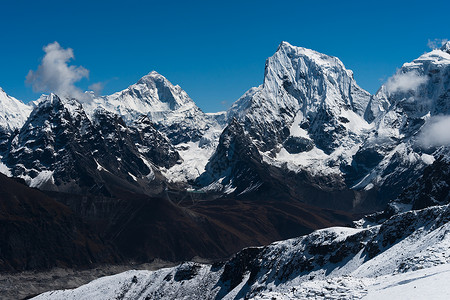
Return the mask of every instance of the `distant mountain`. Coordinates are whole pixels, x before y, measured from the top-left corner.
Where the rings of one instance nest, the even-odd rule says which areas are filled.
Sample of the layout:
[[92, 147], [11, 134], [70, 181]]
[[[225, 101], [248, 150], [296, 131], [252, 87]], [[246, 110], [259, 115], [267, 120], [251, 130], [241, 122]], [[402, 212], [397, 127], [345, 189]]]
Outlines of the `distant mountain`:
[[194, 102], [180, 86], [171, 84], [166, 78], [154, 71], [143, 77], [135, 84], [124, 90], [108, 96], [96, 98], [91, 102], [84, 103], [86, 110], [90, 113], [97, 107], [102, 107], [121, 116], [128, 125], [136, 120], [142, 115], [147, 115], [157, 128], [167, 136], [173, 144], [185, 143], [191, 141], [197, 141], [201, 139], [206, 131], [212, 126], [217, 125], [215, 119], [205, 114], [196, 106]]
[[205, 114], [196, 106], [194, 102], [180, 86], [174, 85], [163, 76], [154, 71], [143, 77], [135, 84], [124, 90], [108, 96], [94, 98], [92, 101], [84, 101], [83, 105], [90, 116], [97, 107], [101, 107], [122, 117], [127, 125], [131, 125], [142, 116], [147, 116], [157, 130], [166, 136], [179, 152], [182, 159], [181, 163], [171, 170], [164, 171], [168, 180], [176, 182], [184, 182], [195, 179], [202, 172], [217, 143], [218, 137], [224, 126], [225, 118], [223, 113], [213, 114]]
[[[379, 190], [378, 197], [384, 201], [394, 199], [407, 186], [415, 181], [422, 173], [425, 167], [430, 164], [442, 154], [449, 155], [448, 142], [434, 141], [433, 137], [440, 135], [444, 138], [446, 134], [442, 126], [436, 127], [436, 120], [448, 119], [450, 114], [450, 59], [449, 42], [442, 47], [424, 54], [417, 59], [410, 63], [405, 63], [372, 98], [367, 110], [372, 118], [373, 129], [366, 137], [364, 142], [354, 156], [350, 165], [343, 167], [348, 184], [355, 189], [372, 189]], [[446, 151], [438, 148], [445, 146]]]

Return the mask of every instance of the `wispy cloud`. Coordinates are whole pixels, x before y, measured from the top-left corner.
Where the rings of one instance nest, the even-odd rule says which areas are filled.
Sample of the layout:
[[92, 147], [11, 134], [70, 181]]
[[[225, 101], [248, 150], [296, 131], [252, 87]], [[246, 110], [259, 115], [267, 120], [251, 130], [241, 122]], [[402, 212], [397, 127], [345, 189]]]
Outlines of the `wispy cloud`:
[[88, 89], [92, 91], [93, 91], [96, 96], [100, 96], [104, 88], [106, 83], [104, 82], [96, 82], [98, 83], [94, 83], [90, 85], [89, 85]]
[[49, 44], [43, 48], [45, 54], [41, 62], [36, 71], [30, 70], [26, 78], [26, 82], [32, 85], [34, 92], [53, 92], [61, 96], [72, 97], [79, 100], [83, 100], [88, 96], [75, 86], [75, 83], [89, 76], [89, 72], [86, 68], [79, 66], [69, 65], [69, 61], [75, 58], [72, 48], [63, 49], [56, 40], [54, 43]]
[[425, 83], [429, 79], [425, 76], [422, 76], [415, 72], [409, 72], [405, 73], [398, 73], [393, 76], [389, 78], [386, 84], [386, 87], [389, 93], [416, 91], [419, 86]]
[[428, 39], [428, 41], [427, 46], [432, 50], [440, 48], [443, 45], [449, 40], [447, 39], [437, 39], [437, 38], [432, 40]]
[[430, 119], [424, 127], [418, 137], [418, 140], [421, 145], [426, 148], [438, 146], [450, 146], [450, 116], [435, 116]]

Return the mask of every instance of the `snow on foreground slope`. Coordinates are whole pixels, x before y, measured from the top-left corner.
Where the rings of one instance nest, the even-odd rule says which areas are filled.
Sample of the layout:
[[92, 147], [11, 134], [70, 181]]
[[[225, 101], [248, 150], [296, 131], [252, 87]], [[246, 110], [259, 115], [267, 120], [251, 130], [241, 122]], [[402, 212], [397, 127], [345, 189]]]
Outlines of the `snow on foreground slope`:
[[307, 236], [274, 243], [265, 247], [243, 249], [228, 261], [221, 264], [208, 265], [193, 263], [185, 263], [173, 268], [168, 268], [155, 271], [129, 271], [109, 277], [104, 277], [73, 290], [47, 292], [35, 298], [40, 300], [61, 299], [258, 299], [284, 299], [307, 298], [321, 299], [376, 298], [393, 297], [398, 298], [423, 295], [444, 298], [449, 295], [450, 289], [446, 283], [450, 278], [450, 205], [444, 205], [408, 212], [393, 216], [382, 224], [363, 228], [352, 228], [336, 227], [316, 231]]

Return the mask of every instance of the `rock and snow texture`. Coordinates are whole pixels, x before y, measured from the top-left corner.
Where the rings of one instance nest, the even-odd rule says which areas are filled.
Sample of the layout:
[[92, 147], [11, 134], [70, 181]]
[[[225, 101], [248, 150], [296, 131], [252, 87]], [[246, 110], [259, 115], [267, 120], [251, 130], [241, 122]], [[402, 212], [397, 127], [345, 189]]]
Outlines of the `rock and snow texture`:
[[163, 76], [154, 71], [140, 79], [137, 83], [120, 92], [107, 96], [96, 98], [83, 104], [90, 116], [97, 107], [101, 107], [106, 110], [120, 115], [128, 125], [132, 125], [135, 121], [140, 119], [143, 115], [147, 116], [157, 130], [165, 135], [176, 148], [181, 156], [180, 164], [176, 165], [173, 169], [169, 168], [163, 171], [169, 181], [183, 181], [192, 180], [202, 173], [209, 158], [215, 149], [220, 133], [224, 127], [225, 113], [207, 114], [202, 112], [184, 90], [179, 85], [174, 85]]
[[371, 299], [384, 295], [398, 295], [409, 287], [416, 286], [418, 293], [431, 292], [438, 297], [445, 298], [450, 291], [448, 288], [434, 290], [435, 285], [427, 286], [428, 281], [447, 282], [450, 278], [450, 254], [448, 250], [450, 246], [450, 205], [444, 205], [398, 214], [381, 224], [361, 229], [337, 227], [319, 230], [307, 236], [274, 243], [265, 247], [244, 249], [224, 264], [207, 265], [192, 263], [185, 263], [173, 268], [162, 269], [157, 271], [130, 271], [116, 275], [99, 279], [73, 290], [47, 292], [35, 299], [113, 299], [119, 297], [123, 299], [252, 299], [294, 299], [302, 298], [325, 299], [361, 298], [366, 297]]
[[86, 114], [81, 104], [74, 99], [66, 99], [52, 94], [39, 103], [18, 133], [13, 136], [3, 161], [11, 170], [12, 175], [24, 178], [30, 186], [46, 190], [55, 190], [74, 193], [97, 192], [101, 194], [110, 194], [106, 187], [109, 181], [113, 180], [115, 186], [122, 186], [131, 191], [140, 190], [142, 186], [155, 179], [155, 171], [148, 153], [141, 154], [136, 146], [135, 141], [131, 136], [139, 135], [128, 128], [120, 117], [104, 110], [100, 109], [95, 110], [91, 120]]
[[[308, 181], [321, 189], [336, 187], [340, 191], [346, 190], [349, 194], [345, 201], [352, 201], [358, 206], [358, 197], [349, 195], [355, 190], [360, 194], [376, 194], [381, 205], [397, 197], [402, 190], [420, 176], [424, 169], [441, 155], [448, 156], [450, 137], [446, 128], [450, 121], [450, 62], [449, 43], [406, 64], [382, 86], [376, 95], [371, 95], [357, 85], [350, 70], [337, 58], [282, 42], [274, 55], [267, 60], [263, 84], [248, 91], [226, 113], [204, 114], [183, 90], [156, 72], [151, 72], [126, 89], [111, 95], [83, 101], [83, 107], [90, 122], [95, 124], [95, 112], [99, 110], [117, 114], [125, 123], [115, 128], [116, 138], [122, 138], [120, 126], [125, 127], [148, 169], [156, 166], [168, 182], [192, 183], [194, 187], [234, 194], [244, 194], [257, 190], [268, 181], [279, 182], [281, 178], [294, 175], [301, 181], [289, 181], [290, 186], [299, 186]], [[8, 103], [8, 110], [0, 114], [0, 121], [14, 114], [18, 116], [10, 126], [19, 129], [30, 109], [1, 91], [0, 103]], [[6, 162], [5, 155], [9, 144], [14, 146], [15, 140], [9, 133], [1, 138], [0, 151], [3, 156], [1, 169], [8, 173], [13, 166]], [[126, 172], [138, 178], [145, 168], [133, 162]], [[32, 105], [38, 108], [48, 97], [42, 97]], [[298, 190], [290, 190], [289, 195], [298, 200]]]
[[407, 186], [417, 179], [425, 167], [430, 164], [441, 155], [448, 155], [450, 136], [445, 129], [446, 120], [450, 120], [450, 54], [447, 49], [448, 43], [441, 48], [424, 54], [417, 59], [410, 63], [405, 63], [394, 76], [389, 79], [372, 98], [366, 113], [373, 116], [373, 130], [369, 134], [349, 165], [343, 167], [349, 185], [356, 189], [368, 189], [375, 186], [386, 199], [393, 199]]
[[[425, 167], [433, 162], [441, 154], [448, 155], [450, 140], [446, 125], [450, 123], [450, 61], [449, 44], [425, 54], [412, 62], [404, 64], [402, 68], [382, 86], [376, 95], [371, 95], [359, 87], [353, 79], [352, 72], [346, 69], [340, 60], [308, 49], [292, 46], [283, 41], [274, 55], [267, 60], [263, 84], [246, 92], [228, 111], [228, 127], [237, 128], [233, 123], [237, 121], [243, 128], [242, 137], [230, 140], [241, 140], [250, 139], [253, 146], [257, 148], [263, 164], [273, 166], [288, 173], [292, 171], [297, 174], [305, 171], [313, 178], [331, 178], [334, 186], [344, 185], [362, 193], [373, 190], [381, 206], [398, 196], [402, 189], [418, 178]], [[236, 145], [229, 145], [229, 130], [224, 130], [223, 137], [224, 145], [219, 144], [206, 169], [206, 177], [210, 179], [200, 181], [210, 189], [218, 189], [223, 191], [240, 190], [233, 182], [240, 176], [232, 171], [239, 162], [234, 160]], [[212, 174], [211, 169], [221, 169], [222, 173]], [[224, 149], [230, 149], [224, 155]]]
[[[370, 99], [370, 94], [359, 87], [354, 80], [352, 71], [346, 69], [339, 59], [304, 48], [292, 46], [286, 42], [282, 42], [274, 55], [267, 60], [265, 69], [264, 82], [261, 86], [250, 90], [231, 107], [228, 113], [229, 118], [235, 118], [244, 125], [245, 129], [250, 135], [262, 152], [274, 151], [273, 156], [281, 150], [275, 147], [282, 147], [288, 137], [301, 137], [310, 140], [326, 153], [330, 153], [349, 140], [353, 142], [360, 139], [360, 131], [368, 126], [364, 118], [365, 109]], [[303, 149], [295, 149], [295, 147], [287, 147], [287, 152], [293, 154], [299, 153]]]

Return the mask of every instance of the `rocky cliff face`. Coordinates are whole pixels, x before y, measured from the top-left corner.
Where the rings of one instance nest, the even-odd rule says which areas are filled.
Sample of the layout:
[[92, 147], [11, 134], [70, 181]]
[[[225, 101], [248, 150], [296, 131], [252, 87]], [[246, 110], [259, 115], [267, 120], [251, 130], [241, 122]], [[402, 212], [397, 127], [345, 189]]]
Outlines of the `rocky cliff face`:
[[115, 186], [134, 191], [143, 191], [151, 189], [145, 186], [157, 179], [153, 168], [139, 152], [130, 135], [129, 130], [121, 119], [117, 116], [102, 110], [95, 111], [92, 122], [88, 117], [81, 104], [73, 99], [62, 99], [52, 93], [47, 99], [39, 104], [33, 111], [27, 121], [15, 137], [11, 139], [8, 152], [4, 160], [14, 176], [23, 177], [30, 186], [48, 190], [84, 194], [88, 193], [112, 195]]
[[244, 124], [245, 129], [251, 136], [262, 152], [272, 151], [276, 154], [288, 136], [295, 136], [306, 133], [316, 146], [325, 152], [330, 153], [343, 143], [343, 139], [356, 138], [352, 135], [355, 122], [364, 122], [363, 114], [371, 95], [359, 87], [354, 80], [352, 72], [346, 69], [339, 59], [307, 49], [290, 45], [286, 42], [282, 42], [275, 54], [266, 61], [263, 85], [250, 90], [231, 107], [228, 113], [229, 118], [235, 118]]

